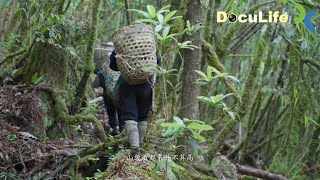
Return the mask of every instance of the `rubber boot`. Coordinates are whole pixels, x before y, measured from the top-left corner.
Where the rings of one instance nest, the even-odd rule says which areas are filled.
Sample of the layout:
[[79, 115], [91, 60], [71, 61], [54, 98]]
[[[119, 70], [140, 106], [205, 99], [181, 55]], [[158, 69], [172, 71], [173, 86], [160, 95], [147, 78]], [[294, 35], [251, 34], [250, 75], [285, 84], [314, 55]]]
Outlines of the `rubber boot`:
[[139, 121], [138, 123], [139, 139], [139, 144], [141, 148], [142, 146], [142, 142], [143, 144], [144, 137], [146, 133], [147, 127], [147, 121]]
[[131, 147], [131, 151], [130, 155], [131, 157], [135, 157], [135, 155], [139, 154], [139, 134], [137, 124], [137, 122], [133, 120], [126, 120], [125, 123], [125, 130], [128, 137], [129, 142]]

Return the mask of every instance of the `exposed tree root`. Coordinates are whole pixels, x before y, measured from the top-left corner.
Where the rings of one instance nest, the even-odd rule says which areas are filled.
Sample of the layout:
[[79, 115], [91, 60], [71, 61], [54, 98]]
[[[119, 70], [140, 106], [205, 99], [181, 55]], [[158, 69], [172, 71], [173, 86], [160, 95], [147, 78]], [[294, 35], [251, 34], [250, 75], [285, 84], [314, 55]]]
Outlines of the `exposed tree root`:
[[[99, 154], [110, 147], [113, 147], [123, 143], [127, 142], [128, 138], [123, 138], [121, 139], [117, 139], [113, 141], [109, 142], [103, 142], [91, 148], [83, 150], [78, 153], [78, 155], [73, 155], [65, 157], [63, 163], [59, 166], [47, 177], [45, 178], [53, 178], [58, 177], [59, 173], [67, 171], [70, 176], [76, 179], [82, 176], [79, 173], [79, 169], [86, 169], [86, 171], [92, 171], [92, 167], [90, 170], [90, 157], [97, 157], [102, 156]], [[95, 166], [101, 166], [105, 165], [105, 162], [101, 162], [100, 164], [96, 164]], [[107, 154], [102, 155], [105, 157], [106, 155]], [[93, 168], [94, 171], [97, 168]], [[85, 173], [87, 172], [82, 172]]]
[[102, 151], [108, 148], [109, 147], [111, 147], [117, 145], [122, 144], [128, 141], [127, 137], [119, 139], [118, 139], [114, 141], [108, 142], [99, 143], [99, 144], [94, 147], [90, 148], [85, 150], [80, 153], [80, 156], [83, 156], [87, 154], [94, 154], [99, 151]]

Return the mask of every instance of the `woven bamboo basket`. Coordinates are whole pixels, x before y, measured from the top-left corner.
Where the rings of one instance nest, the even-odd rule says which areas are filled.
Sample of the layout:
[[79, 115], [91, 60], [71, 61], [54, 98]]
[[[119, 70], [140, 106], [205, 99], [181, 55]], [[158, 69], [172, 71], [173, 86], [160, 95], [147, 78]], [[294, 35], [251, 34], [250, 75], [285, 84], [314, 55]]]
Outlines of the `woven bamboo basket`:
[[[115, 89], [115, 85], [120, 75], [120, 72], [118, 71], [114, 71], [109, 67], [110, 61], [110, 56], [114, 48], [112, 44], [108, 43], [109, 44], [102, 44], [102, 47], [96, 48], [95, 51], [94, 56], [94, 60], [96, 67], [97, 70], [101, 68], [103, 69], [105, 78], [106, 91], [109, 97], [115, 96], [111, 99], [113, 99], [113, 104], [119, 106], [119, 100], [118, 93], [116, 92], [113, 96], [113, 93], [114, 89]], [[115, 91], [118, 91], [118, 89], [115, 90]]]
[[143, 67], [149, 67], [157, 65], [156, 50], [156, 42], [154, 32], [152, 26], [147, 25], [143, 24], [136, 24], [122, 27], [117, 30], [113, 35], [113, 41], [116, 51], [117, 64], [120, 71], [125, 80], [130, 84], [138, 84], [145, 83], [149, 82], [152, 77], [152, 73], [143, 71]]
[[99, 69], [105, 64], [108, 64], [109, 66], [110, 60], [110, 56], [114, 48], [112, 44], [110, 43], [102, 43], [101, 47], [95, 48], [94, 54], [95, 72]]

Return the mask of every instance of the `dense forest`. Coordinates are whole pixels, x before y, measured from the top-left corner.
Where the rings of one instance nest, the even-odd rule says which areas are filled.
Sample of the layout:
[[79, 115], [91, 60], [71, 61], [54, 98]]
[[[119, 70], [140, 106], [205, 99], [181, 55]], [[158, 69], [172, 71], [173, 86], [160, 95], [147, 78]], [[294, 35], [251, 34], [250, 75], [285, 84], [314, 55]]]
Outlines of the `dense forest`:
[[[286, 179], [309, 180], [320, 179], [320, 40], [320, 0], [155, 0], [0, 0], [0, 179], [190, 179]], [[117, 45], [115, 35], [122, 27], [142, 22], [152, 28], [156, 42], [158, 65], [144, 70], [157, 75], [153, 90], [152, 110], [148, 117], [147, 133], [139, 154], [130, 158], [130, 146], [126, 132], [111, 136], [112, 130], [102, 97], [105, 88], [92, 88], [99, 67], [109, 67], [110, 53]], [[113, 83], [107, 82], [106, 86], [112, 86], [109, 93], [114, 94]], [[263, 18], [273, 22], [261, 22]]]

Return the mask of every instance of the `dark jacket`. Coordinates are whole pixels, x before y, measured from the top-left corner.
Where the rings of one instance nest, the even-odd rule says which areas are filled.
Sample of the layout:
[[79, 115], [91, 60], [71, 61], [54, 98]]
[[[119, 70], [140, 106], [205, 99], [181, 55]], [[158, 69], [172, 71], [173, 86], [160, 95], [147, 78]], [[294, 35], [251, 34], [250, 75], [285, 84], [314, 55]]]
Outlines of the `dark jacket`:
[[115, 50], [113, 50], [110, 56], [110, 68], [115, 71], [119, 71], [116, 61], [116, 56], [115, 58], [116, 54]]

